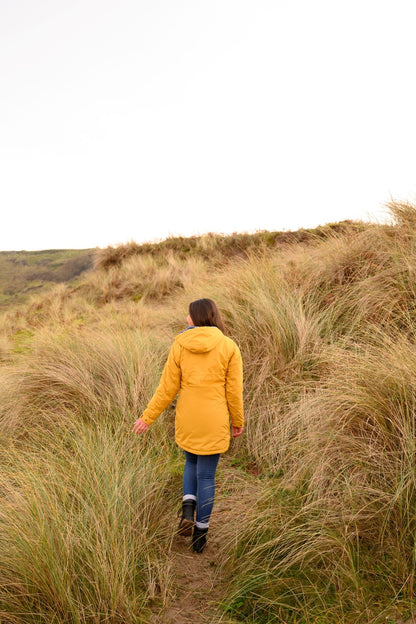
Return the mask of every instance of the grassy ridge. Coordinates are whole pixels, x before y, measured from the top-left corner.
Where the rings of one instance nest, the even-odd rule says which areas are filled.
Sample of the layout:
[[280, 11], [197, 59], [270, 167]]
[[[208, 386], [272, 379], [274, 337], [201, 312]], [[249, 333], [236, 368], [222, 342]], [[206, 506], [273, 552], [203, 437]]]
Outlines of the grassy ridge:
[[57, 283], [64, 282], [70, 282], [92, 267], [93, 263], [94, 250], [46, 250], [38, 251], [0, 252], [0, 308], [26, 301], [28, 296], [39, 293]]
[[162, 258], [174, 255], [177, 260], [183, 260], [193, 256], [221, 265], [228, 259], [247, 255], [247, 253], [261, 249], [275, 249], [283, 247], [289, 244], [309, 242], [323, 239], [335, 234], [361, 231], [365, 226], [362, 222], [346, 221], [330, 224], [315, 228], [284, 232], [278, 231], [259, 231], [255, 233], [235, 233], [231, 235], [224, 235], [213, 233], [200, 236], [184, 237], [177, 237], [173, 236], [159, 242], [138, 244], [133, 241], [129, 243], [115, 247], [110, 246], [99, 250], [96, 257], [96, 267], [106, 269], [120, 264], [132, 256], [150, 256], [154, 258]]
[[230, 575], [223, 606], [229, 622], [325, 624], [392, 623], [414, 613], [416, 498], [415, 456], [416, 356], [416, 207], [406, 203], [390, 205], [394, 224], [343, 229], [281, 246], [259, 245], [220, 262], [220, 244], [207, 254], [164, 251], [160, 254], [108, 249], [97, 259], [96, 268], [74, 287], [59, 286], [18, 309], [11, 309], [0, 318], [0, 425], [2, 452], [0, 459], [0, 615], [5, 622], [148, 622], [153, 604], [163, 605], [171, 589], [170, 528], [180, 487], [178, 454], [172, 442], [172, 410], [156, 422], [146, 439], [137, 440], [130, 435], [131, 424], [152, 394], [172, 337], [183, 328], [189, 300], [202, 296], [212, 296], [222, 308], [229, 333], [241, 346], [245, 372], [246, 432], [233, 452], [235, 464], [257, 475], [259, 496], [248, 505], [245, 517], [229, 525], [222, 566]]
[[262, 248], [274, 248], [291, 243], [323, 238], [331, 234], [359, 230], [365, 226], [361, 222], [346, 221], [311, 229], [304, 229], [293, 232], [263, 232], [230, 235], [211, 234], [189, 237], [170, 237], [160, 242], [139, 244], [132, 242], [114, 247], [110, 246], [102, 249], [22, 251], [0, 251], [0, 309], [27, 301], [30, 296], [48, 290], [56, 283], [71, 283], [93, 267], [108, 269], [120, 266], [124, 261], [133, 257], [145, 257], [145, 262], [153, 259], [159, 266], [174, 258], [176, 262], [195, 257], [214, 263], [221, 264], [228, 259], [247, 254], [250, 251]]

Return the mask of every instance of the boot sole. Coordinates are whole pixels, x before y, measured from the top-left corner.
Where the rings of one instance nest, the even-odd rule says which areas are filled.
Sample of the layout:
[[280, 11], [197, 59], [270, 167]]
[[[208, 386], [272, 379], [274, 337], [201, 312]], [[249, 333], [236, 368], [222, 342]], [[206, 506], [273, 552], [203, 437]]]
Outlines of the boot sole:
[[185, 518], [182, 518], [180, 522], [177, 532], [178, 535], [184, 536], [188, 536], [192, 535], [192, 534], [194, 523], [193, 521]]

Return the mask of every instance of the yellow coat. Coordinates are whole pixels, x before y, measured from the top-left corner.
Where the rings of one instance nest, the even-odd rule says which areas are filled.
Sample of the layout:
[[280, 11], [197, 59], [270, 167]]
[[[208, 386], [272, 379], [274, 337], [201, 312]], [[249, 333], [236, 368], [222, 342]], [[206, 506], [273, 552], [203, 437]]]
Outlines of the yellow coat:
[[176, 407], [175, 430], [175, 438], [178, 445], [184, 450], [201, 455], [207, 455], [225, 452], [229, 448], [230, 438], [230, 418], [233, 426], [241, 428], [244, 424], [242, 391], [243, 385], [242, 360], [239, 348], [233, 340], [226, 336], [216, 327], [208, 327], [203, 326], [189, 329], [177, 336], [173, 344], [163, 371], [159, 385], [142, 416], [143, 420], [150, 426], [180, 391]]

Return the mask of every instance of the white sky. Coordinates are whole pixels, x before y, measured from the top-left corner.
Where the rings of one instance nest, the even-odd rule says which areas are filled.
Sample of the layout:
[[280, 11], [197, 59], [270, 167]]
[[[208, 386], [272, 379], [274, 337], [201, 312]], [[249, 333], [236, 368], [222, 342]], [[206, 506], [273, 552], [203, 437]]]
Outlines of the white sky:
[[415, 200], [416, 182], [416, 61], [416, 0], [0, 0], [0, 249], [86, 248], [124, 242], [160, 239], [172, 234], [295, 229], [346, 219], [384, 219], [384, 205], [391, 197]]

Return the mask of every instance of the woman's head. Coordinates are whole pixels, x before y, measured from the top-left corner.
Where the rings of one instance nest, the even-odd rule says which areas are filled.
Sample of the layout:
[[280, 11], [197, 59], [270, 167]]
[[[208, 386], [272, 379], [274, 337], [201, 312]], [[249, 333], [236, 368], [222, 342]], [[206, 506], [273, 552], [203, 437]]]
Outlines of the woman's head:
[[208, 298], [204, 298], [191, 302], [189, 305], [189, 314], [195, 326], [215, 326], [225, 333], [225, 330], [221, 315], [214, 301]]

